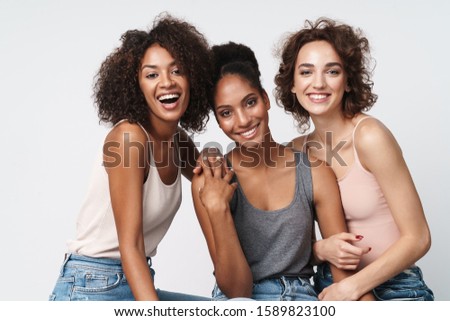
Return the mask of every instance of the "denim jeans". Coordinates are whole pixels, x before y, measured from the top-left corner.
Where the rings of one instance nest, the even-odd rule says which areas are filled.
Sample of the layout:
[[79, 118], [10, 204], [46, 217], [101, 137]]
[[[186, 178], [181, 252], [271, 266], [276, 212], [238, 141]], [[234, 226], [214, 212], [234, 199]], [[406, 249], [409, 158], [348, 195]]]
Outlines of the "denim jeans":
[[[424, 282], [421, 269], [417, 266], [412, 266], [377, 287], [372, 291], [375, 297], [379, 301], [393, 300], [416, 301], [434, 301], [434, 295], [433, 293]], [[327, 263], [317, 266], [317, 272], [313, 278], [315, 288], [318, 294], [326, 287], [333, 283], [330, 267]]]
[[[79, 301], [83, 300], [106, 301], [134, 301], [134, 297], [128, 284], [120, 260], [104, 258], [95, 258], [73, 254], [67, 254], [61, 268], [60, 274], [53, 291], [49, 298], [50, 301]], [[164, 291], [157, 289], [157, 293], [160, 300], [165, 301], [197, 301], [210, 300], [209, 298], [180, 293]], [[151, 260], [149, 257], [148, 264], [152, 277], [154, 278], [155, 273], [151, 266]]]
[[[283, 277], [266, 279], [253, 283], [252, 298], [253, 300], [262, 301], [317, 301], [317, 294], [308, 279], [297, 277], [289, 277], [281, 276]], [[216, 284], [212, 292], [213, 300], [217, 301], [230, 300], [219, 288]]]

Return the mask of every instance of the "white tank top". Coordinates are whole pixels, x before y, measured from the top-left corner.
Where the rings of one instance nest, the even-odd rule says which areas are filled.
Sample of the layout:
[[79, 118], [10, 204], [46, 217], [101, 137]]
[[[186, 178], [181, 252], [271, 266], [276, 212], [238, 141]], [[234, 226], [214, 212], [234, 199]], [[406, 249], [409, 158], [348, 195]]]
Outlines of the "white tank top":
[[[68, 241], [68, 252], [87, 256], [120, 259], [119, 245], [112, 208], [109, 188], [108, 175], [103, 165], [103, 155], [101, 151], [95, 163], [86, 198], [83, 204], [77, 220], [76, 233], [76, 239]], [[147, 179], [143, 185], [143, 231], [146, 256], [150, 257], [156, 254], [158, 245], [166, 233], [181, 203], [181, 172], [179, 168], [177, 178], [173, 184], [167, 185], [162, 183], [150, 148], [150, 167]], [[146, 131], [139, 124], [146, 134], [149, 141], [151, 141]]]

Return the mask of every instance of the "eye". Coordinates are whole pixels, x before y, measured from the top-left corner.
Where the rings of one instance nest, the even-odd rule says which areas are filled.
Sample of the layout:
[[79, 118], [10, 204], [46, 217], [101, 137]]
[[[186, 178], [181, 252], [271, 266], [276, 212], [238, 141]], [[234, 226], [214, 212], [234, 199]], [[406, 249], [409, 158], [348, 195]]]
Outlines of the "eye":
[[157, 77], [159, 75], [156, 73], [150, 73], [145, 76], [145, 77], [149, 79], [153, 79]]
[[336, 76], [340, 74], [341, 73], [340, 70], [334, 69], [330, 69], [327, 73], [331, 75]]
[[312, 71], [308, 70], [300, 70], [299, 74], [302, 76], [308, 76], [312, 74]]
[[172, 69], [172, 74], [178, 75], [182, 74], [181, 73], [180, 69], [176, 68], [173, 70]]
[[231, 112], [228, 110], [223, 110], [218, 113], [220, 117], [226, 118], [231, 116]]
[[252, 107], [256, 105], [257, 103], [257, 98], [249, 98], [246, 103], [247, 107]]

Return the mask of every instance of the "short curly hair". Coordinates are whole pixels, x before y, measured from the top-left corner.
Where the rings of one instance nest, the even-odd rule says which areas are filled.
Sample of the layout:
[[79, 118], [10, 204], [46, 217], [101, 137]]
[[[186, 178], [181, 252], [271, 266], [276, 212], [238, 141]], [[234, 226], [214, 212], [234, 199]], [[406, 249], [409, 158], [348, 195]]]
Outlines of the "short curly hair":
[[371, 79], [372, 71], [370, 67], [371, 59], [368, 39], [362, 35], [362, 31], [345, 24], [340, 24], [333, 20], [326, 18], [320, 18], [314, 22], [306, 19], [304, 28], [286, 38], [281, 47], [280, 54], [281, 61], [278, 72], [275, 77], [275, 85], [274, 93], [278, 105], [284, 108], [286, 112], [292, 113], [303, 132], [310, 128], [310, 115], [293, 96], [291, 90], [293, 86], [296, 59], [301, 48], [306, 44], [315, 41], [324, 40], [331, 44], [343, 62], [343, 67], [347, 77], [350, 91], [344, 93], [343, 102], [343, 112], [346, 117], [352, 117], [360, 112], [369, 110], [377, 100], [377, 95], [372, 92], [373, 83]]
[[177, 19], [164, 12], [155, 19], [152, 29], [148, 31], [130, 30], [124, 33], [121, 37], [122, 45], [110, 54], [102, 64], [96, 76], [94, 87], [94, 100], [98, 110], [98, 115], [101, 121], [114, 124], [123, 119], [135, 123], [148, 124], [149, 109], [138, 82], [138, 74], [142, 59], [147, 49], [154, 44], [158, 44], [169, 52], [173, 56], [182, 72], [187, 75], [190, 85], [190, 98], [188, 107], [180, 120], [180, 126], [189, 131], [199, 132], [203, 130], [209, 118], [210, 99], [212, 87], [211, 72], [212, 68], [208, 43], [204, 36], [193, 26], [187, 22]]

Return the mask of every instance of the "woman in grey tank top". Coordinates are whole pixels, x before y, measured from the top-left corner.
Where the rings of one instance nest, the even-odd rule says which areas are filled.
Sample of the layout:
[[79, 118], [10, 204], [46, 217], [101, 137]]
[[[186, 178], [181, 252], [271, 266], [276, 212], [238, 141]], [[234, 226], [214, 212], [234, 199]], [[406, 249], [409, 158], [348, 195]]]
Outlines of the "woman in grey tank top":
[[[213, 298], [217, 300], [240, 297], [247, 297], [257, 300], [317, 300], [317, 295], [310, 283], [313, 270], [311, 262], [314, 233], [314, 218], [318, 220], [322, 236], [327, 237], [346, 230], [337, 183], [334, 174], [323, 162], [308, 159], [307, 155], [277, 143], [272, 138], [268, 124], [269, 98], [260, 81], [260, 74], [255, 56], [252, 50], [245, 45], [232, 43], [212, 47], [212, 52], [215, 63], [214, 85], [214, 112], [219, 125], [227, 136], [235, 142], [236, 146], [225, 158], [231, 170], [226, 169], [223, 158], [206, 158], [202, 164], [203, 173], [193, 178], [192, 187], [195, 209], [206, 240], [214, 266], [216, 285], [213, 291]], [[348, 273], [334, 268], [332, 272], [335, 280], [341, 280]]]

